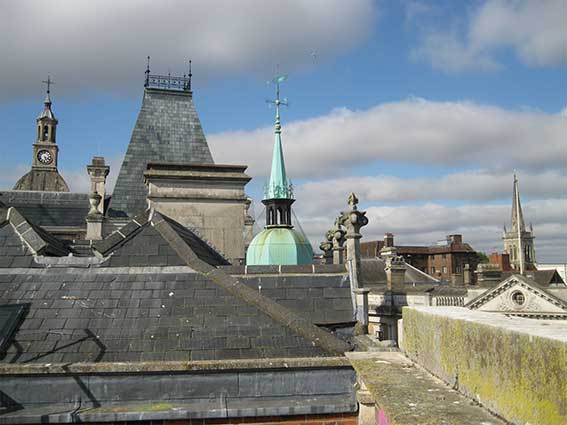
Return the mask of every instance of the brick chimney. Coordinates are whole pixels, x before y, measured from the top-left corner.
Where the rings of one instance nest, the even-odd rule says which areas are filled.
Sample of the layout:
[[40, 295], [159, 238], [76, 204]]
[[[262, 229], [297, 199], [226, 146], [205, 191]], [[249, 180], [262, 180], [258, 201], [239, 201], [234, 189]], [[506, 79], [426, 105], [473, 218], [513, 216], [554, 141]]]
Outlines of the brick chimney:
[[384, 248], [394, 247], [394, 236], [393, 234], [389, 232], [384, 234]]

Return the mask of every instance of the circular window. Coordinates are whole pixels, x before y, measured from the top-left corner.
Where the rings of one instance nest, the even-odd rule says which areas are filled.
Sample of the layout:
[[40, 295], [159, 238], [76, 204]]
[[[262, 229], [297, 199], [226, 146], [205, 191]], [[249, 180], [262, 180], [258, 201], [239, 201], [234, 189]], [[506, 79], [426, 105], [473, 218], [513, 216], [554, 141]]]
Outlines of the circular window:
[[515, 291], [511, 296], [512, 301], [516, 304], [516, 305], [521, 306], [525, 304], [525, 296], [522, 292], [518, 291]]

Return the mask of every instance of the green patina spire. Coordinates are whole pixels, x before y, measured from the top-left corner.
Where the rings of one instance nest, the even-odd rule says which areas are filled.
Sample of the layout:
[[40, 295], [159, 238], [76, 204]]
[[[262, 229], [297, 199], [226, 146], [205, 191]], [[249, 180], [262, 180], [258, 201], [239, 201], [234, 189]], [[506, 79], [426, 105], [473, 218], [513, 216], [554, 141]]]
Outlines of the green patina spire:
[[268, 184], [264, 191], [264, 199], [293, 199], [292, 187], [287, 178], [281, 136], [280, 105], [287, 106], [287, 100], [280, 100], [280, 83], [286, 80], [287, 76], [277, 76], [273, 81], [276, 86], [276, 99], [269, 102], [274, 104], [276, 109], [275, 130], [274, 129], [275, 136], [271, 170], [270, 179]]

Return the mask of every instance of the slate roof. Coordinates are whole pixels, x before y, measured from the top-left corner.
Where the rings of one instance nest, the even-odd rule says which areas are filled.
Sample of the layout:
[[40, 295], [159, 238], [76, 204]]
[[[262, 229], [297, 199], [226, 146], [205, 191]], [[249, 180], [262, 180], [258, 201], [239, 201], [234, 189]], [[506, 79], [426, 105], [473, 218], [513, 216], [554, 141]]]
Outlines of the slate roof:
[[[309, 319], [301, 314], [306, 311], [315, 318], [315, 308], [338, 309], [349, 322], [346, 285], [342, 280], [335, 281], [341, 288], [323, 288], [325, 280], [319, 281], [320, 290], [312, 289], [312, 309], [293, 308], [306, 293], [298, 288], [299, 282], [283, 278], [284, 295], [278, 303], [253, 287], [214, 266], [228, 264], [221, 256], [189, 230], [157, 212], [149, 211], [132, 219], [127, 226], [93, 246], [103, 262], [99, 265], [70, 257], [62, 257], [60, 262], [33, 264], [33, 247], [22, 241], [17, 225], [28, 226], [27, 235], [33, 231], [29, 223], [10, 209], [4, 226], [0, 229], [5, 231], [4, 255], [12, 261], [8, 268], [0, 269], [0, 304], [25, 304], [27, 312], [4, 356], [4, 362], [123, 362], [153, 360], [208, 360], [283, 357], [311, 357], [341, 354], [350, 349], [349, 345], [313, 325]], [[325, 304], [316, 304], [316, 294], [322, 290]], [[46, 243], [39, 237], [35, 244]], [[278, 288], [278, 282], [274, 281], [271, 287]]]
[[72, 362], [227, 359], [279, 357], [300, 357], [325, 356], [329, 353], [300, 336], [291, 329], [275, 321], [258, 309], [237, 298], [198, 273], [129, 273], [98, 270], [67, 270], [45, 269], [23, 274], [0, 274], [0, 303], [5, 304], [27, 304], [29, 309], [2, 361], [7, 362], [36, 362], [45, 363]]
[[121, 216], [125, 215], [132, 216], [146, 209], [147, 186], [145, 186], [143, 174], [149, 161], [176, 162], [214, 163], [193, 102], [191, 92], [178, 92], [147, 88], [144, 91], [142, 106], [125, 156], [120, 171], [109, 207], [110, 215]]
[[192, 231], [173, 220], [154, 211], [147, 210], [133, 219], [125, 226], [103, 240], [94, 242], [93, 247], [99, 254], [110, 257], [103, 265], [110, 267], [137, 266], [180, 266], [185, 264], [163, 236], [153, 228], [158, 221], [166, 221], [168, 225], [192, 250], [198, 258], [210, 265], [215, 266], [228, 265], [229, 262]]
[[319, 325], [328, 325], [350, 323], [355, 322], [352, 299], [348, 274], [323, 275], [319, 274], [306, 274], [290, 275], [282, 274], [269, 276], [250, 276], [242, 277], [241, 280], [249, 287], [259, 291], [263, 295], [296, 312], [313, 323]]
[[[379, 258], [363, 258], [361, 261], [361, 281], [363, 285], [381, 284], [385, 284], [387, 279], [385, 269], [385, 263], [383, 259]], [[411, 284], [415, 283], [424, 284], [439, 284], [439, 280], [427, 274], [407, 263], [406, 262], [405, 284]]]
[[0, 202], [9, 207], [15, 207], [27, 219], [36, 225], [47, 227], [86, 227], [85, 221], [89, 208], [88, 194], [59, 192], [25, 191], [2, 191], [0, 194]]
[[62, 241], [50, 234], [40, 227], [32, 224], [25, 219], [14, 207], [7, 209], [3, 209], [0, 213], [0, 268], [5, 267], [29, 267], [33, 265], [33, 255], [60, 256], [66, 256], [72, 252], [66, 242]]

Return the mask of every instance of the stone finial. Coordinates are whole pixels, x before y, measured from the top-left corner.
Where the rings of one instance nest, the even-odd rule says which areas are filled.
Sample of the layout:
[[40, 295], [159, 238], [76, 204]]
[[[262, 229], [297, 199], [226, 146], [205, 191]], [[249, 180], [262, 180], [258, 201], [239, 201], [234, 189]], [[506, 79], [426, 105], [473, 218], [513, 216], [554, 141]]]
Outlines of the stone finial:
[[361, 235], [359, 230], [368, 224], [368, 219], [366, 216], [366, 212], [358, 210], [358, 199], [354, 193], [351, 193], [348, 198], [349, 210], [342, 212], [336, 222], [345, 227], [346, 231], [345, 236], [346, 241], [347, 261], [350, 276], [351, 288], [356, 306], [356, 317], [358, 322], [362, 324], [364, 328], [367, 328], [368, 320], [368, 289], [362, 288], [360, 284], [361, 255], [360, 242]]
[[322, 252], [323, 250], [323, 264], [332, 264], [333, 256], [333, 234], [331, 230], [328, 230], [325, 235], [325, 239], [320, 243], [319, 247]]
[[88, 216], [95, 216], [101, 214], [99, 210], [99, 206], [101, 202], [102, 198], [101, 194], [100, 196], [96, 191], [93, 191], [89, 196], [89, 202], [90, 208], [88, 214]]
[[340, 216], [335, 221], [334, 227], [327, 232], [327, 238], [332, 244], [333, 260], [333, 264], [344, 264], [344, 249], [345, 237], [346, 231], [342, 227], [340, 223]]
[[89, 197], [89, 202], [90, 208], [88, 214], [86, 218], [87, 225], [86, 240], [102, 240], [102, 229], [103, 215], [99, 210], [99, 206], [102, 200], [102, 196], [96, 192], [92, 191]]
[[104, 214], [104, 203], [106, 179], [110, 171], [110, 167], [107, 164], [106, 166], [104, 157], [94, 156], [91, 164], [87, 165], [87, 171], [89, 175], [91, 182], [91, 192], [99, 194], [103, 202], [98, 203], [97, 209], [100, 214]]

